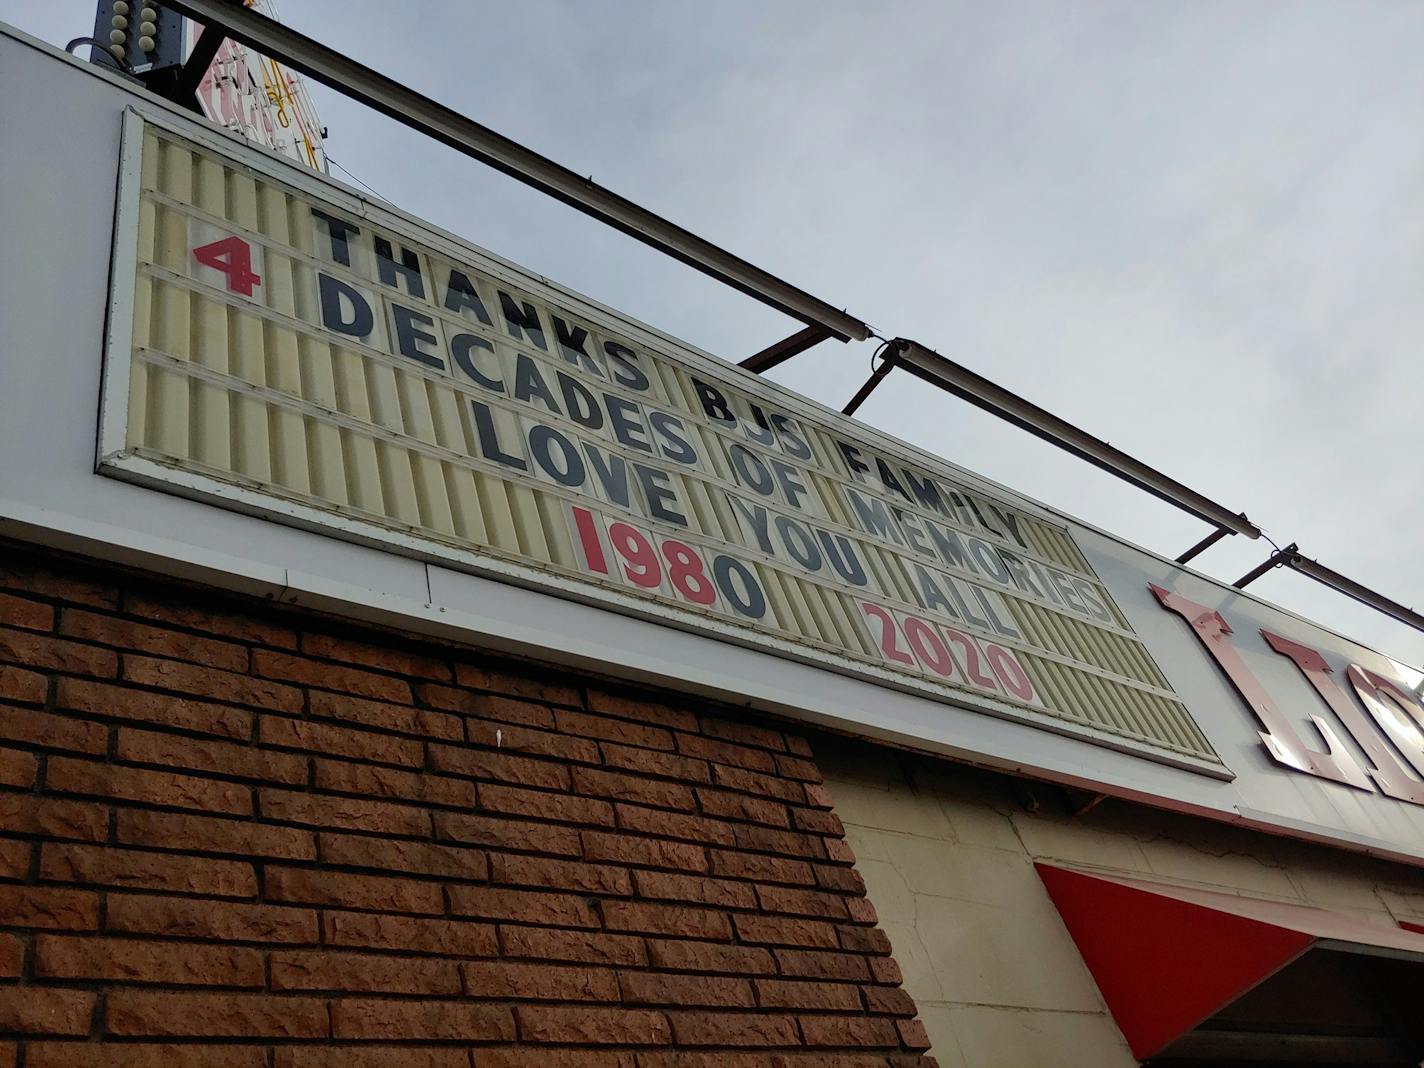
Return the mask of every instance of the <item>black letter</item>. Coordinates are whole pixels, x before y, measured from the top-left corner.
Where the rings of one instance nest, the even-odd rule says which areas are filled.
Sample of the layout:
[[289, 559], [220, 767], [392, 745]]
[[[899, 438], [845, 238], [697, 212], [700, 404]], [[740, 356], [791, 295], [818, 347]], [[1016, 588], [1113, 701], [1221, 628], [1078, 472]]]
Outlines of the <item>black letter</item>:
[[492, 321], [474, 286], [465, 274], [451, 268], [444, 305], [447, 310], [458, 312], [465, 308], [473, 310], [479, 321], [488, 326], [493, 326]]
[[539, 316], [534, 306], [527, 302], [522, 302], [522, 309], [510, 295], [501, 290], [498, 294], [508, 333], [516, 339], [522, 339], [521, 329], [527, 332], [534, 345], [542, 350], [548, 350]]
[[[323, 327], [351, 336], [364, 339], [370, 336], [374, 325], [373, 312], [359, 290], [334, 277], [319, 272], [319, 290]], [[349, 321], [344, 314], [345, 308], [343, 301], [353, 309]]]
[[445, 362], [439, 357], [420, 348], [421, 343], [429, 344], [438, 343], [438, 337], [434, 334], [418, 328], [415, 323], [433, 328], [435, 320], [423, 314], [392, 303], [392, 313], [395, 321], [398, 347], [401, 354], [424, 364], [441, 370], [445, 370]]
[[730, 409], [727, 399], [717, 388], [693, 378], [692, 382], [707, 416], [718, 421], [736, 423], [737, 419]]
[[408, 291], [412, 296], [423, 299], [425, 294], [420, 268], [419, 258], [415, 252], [401, 247], [401, 263], [395, 263], [391, 243], [380, 236], [374, 236], [374, 243], [379, 277], [382, 283], [395, 287], [398, 275], [405, 278]]
[[633, 462], [632, 466], [642, 488], [651, 516], [686, 527], [687, 519], [683, 514], [667, 506], [667, 502], [677, 503], [677, 493], [667, 484], [671, 476], [666, 472]]
[[[617, 382], [628, 388], [639, 391], [646, 391], [650, 384], [646, 374], [636, 365], [637, 355], [634, 351], [616, 342], [608, 341], [604, 343], [604, 352], [615, 361], [614, 377]], [[626, 373], [627, 377], [619, 372], [619, 368]]]
[[[543, 424], [536, 424], [528, 431], [531, 454], [543, 471], [559, 484], [568, 487], [583, 487], [585, 471], [583, 462], [574, 443], [556, 430]], [[564, 469], [560, 470], [551, 451], [550, 447], [556, 441], [562, 455]]]
[[312, 214], [326, 223], [328, 229], [332, 258], [343, 265], [350, 266], [349, 246], [347, 239], [348, 235], [361, 232], [359, 227], [328, 214], [316, 208], [311, 208]]
[[491, 408], [477, 401], [471, 400], [470, 404], [473, 412], [481, 453], [487, 459], [523, 471], [527, 471], [527, 464], [522, 458], [505, 453], [500, 447]]
[[494, 347], [488, 340], [469, 333], [460, 333], [451, 338], [450, 343], [451, 354], [455, 364], [470, 378], [485, 388], [495, 392], [505, 393], [504, 383], [499, 379], [488, 377], [482, 373], [474, 363], [470, 350], [477, 347], [494, 354]]

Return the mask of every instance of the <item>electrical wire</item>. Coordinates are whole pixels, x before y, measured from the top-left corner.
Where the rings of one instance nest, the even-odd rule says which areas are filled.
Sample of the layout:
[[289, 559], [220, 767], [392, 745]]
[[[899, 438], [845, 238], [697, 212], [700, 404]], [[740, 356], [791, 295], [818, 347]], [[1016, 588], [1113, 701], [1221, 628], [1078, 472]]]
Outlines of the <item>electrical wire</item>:
[[327, 163], [339, 170], [353, 181], [379, 199], [391, 203], [388, 198], [385, 197], [355, 175], [333, 158], [326, 151], [325, 156]]
[[109, 51], [109, 45], [94, 37], [82, 36], [70, 41], [65, 47], [65, 51], [72, 54], [77, 46], [88, 43], [91, 47], [91, 63], [95, 53], [102, 55], [105, 59], [114, 64], [119, 71], [128, 74], [133, 74], [132, 69], [127, 62]]

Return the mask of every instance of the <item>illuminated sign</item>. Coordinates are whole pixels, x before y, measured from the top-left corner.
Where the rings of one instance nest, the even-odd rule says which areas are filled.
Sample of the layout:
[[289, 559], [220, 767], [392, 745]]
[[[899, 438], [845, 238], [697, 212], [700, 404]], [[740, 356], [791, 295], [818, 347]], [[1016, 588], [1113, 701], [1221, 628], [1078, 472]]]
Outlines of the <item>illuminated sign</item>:
[[103, 471], [605, 606], [1200, 770], [1224, 773], [1219, 759], [1065, 526], [1046, 512], [931, 457], [790, 394], [322, 179], [197, 143], [131, 113], [126, 126], [101, 461]]

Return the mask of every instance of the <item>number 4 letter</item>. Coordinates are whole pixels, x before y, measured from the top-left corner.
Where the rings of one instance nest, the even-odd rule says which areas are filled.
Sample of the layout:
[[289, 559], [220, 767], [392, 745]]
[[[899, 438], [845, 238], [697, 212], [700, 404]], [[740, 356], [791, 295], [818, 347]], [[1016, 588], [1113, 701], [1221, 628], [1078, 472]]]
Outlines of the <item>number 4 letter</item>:
[[249, 244], [235, 235], [193, 248], [193, 254], [199, 263], [226, 274], [228, 291], [251, 297], [255, 286], [260, 284], [261, 278], [252, 271], [251, 252]]

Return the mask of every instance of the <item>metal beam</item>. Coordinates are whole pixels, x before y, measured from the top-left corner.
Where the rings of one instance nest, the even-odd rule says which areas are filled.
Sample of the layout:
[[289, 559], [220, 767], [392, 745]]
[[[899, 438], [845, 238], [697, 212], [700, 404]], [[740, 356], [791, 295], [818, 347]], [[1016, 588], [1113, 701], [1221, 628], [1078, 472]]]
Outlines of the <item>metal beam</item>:
[[611, 191], [596, 185], [589, 176], [581, 175], [359, 63], [326, 46], [230, 0], [164, 0], [167, 6], [204, 24], [209, 30], [231, 37], [333, 89], [549, 195], [809, 325], [816, 325], [840, 340], [866, 340], [871, 329], [860, 320]]
[[888, 375], [895, 365], [895, 355], [897, 350], [893, 342], [881, 347], [885, 357], [878, 366], [874, 366], [868, 379], [842, 409], [842, 414], [849, 416], [854, 414], [875, 389]]
[[197, 39], [191, 53], [180, 70], [174, 88], [178, 103], [188, 108], [195, 103], [192, 99], [225, 39], [225, 35], [215, 27], [205, 27]]
[[1176, 558], [1177, 564], [1185, 564], [1226, 536], [1234, 533], [1224, 528], [1218, 528]]
[[1358, 583], [1316, 561], [1304, 557], [1292, 550], [1290, 558], [1285, 561], [1287, 566], [1349, 597], [1420, 631], [1424, 631], [1424, 615]]
[[1284, 548], [1277, 548], [1267, 559], [1237, 580], [1232, 586], [1237, 589], [1243, 589], [1257, 579], [1276, 567], [1288, 563], [1290, 559], [1297, 551], [1297, 546], [1294, 542]]
[[1241, 513], [1234, 512], [1021, 397], [916, 342], [897, 339], [897, 362], [911, 373], [979, 407], [1220, 528], [1256, 539], [1262, 532]]
[[753, 373], [759, 374], [773, 368], [815, 345], [831, 336], [826, 330], [818, 326], [807, 326], [802, 330], [771, 345], [741, 362], [739, 366]]

